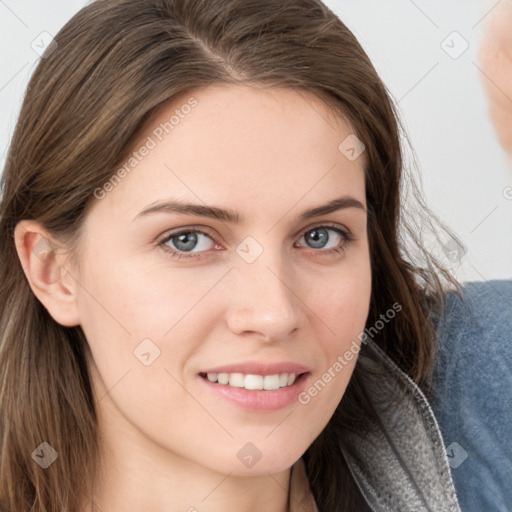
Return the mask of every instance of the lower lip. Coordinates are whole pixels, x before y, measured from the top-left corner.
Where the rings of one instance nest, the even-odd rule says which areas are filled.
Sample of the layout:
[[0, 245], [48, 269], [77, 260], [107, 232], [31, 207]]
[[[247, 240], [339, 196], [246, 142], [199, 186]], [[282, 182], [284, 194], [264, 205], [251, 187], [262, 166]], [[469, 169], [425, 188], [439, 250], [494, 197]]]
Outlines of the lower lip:
[[198, 375], [198, 378], [211, 390], [219, 396], [228, 400], [246, 410], [259, 412], [272, 411], [278, 410], [288, 406], [297, 401], [297, 397], [304, 389], [310, 374], [309, 372], [298, 377], [293, 384], [276, 390], [249, 390], [242, 387], [236, 387], [212, 382]]

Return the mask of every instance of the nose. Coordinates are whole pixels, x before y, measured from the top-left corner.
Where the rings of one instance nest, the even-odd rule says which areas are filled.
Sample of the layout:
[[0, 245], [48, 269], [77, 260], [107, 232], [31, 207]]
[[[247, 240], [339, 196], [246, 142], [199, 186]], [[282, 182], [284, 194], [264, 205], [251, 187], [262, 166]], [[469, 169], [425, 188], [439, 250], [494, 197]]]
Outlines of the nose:
[[272, 258], [268, 256], [268, 250], [265, 258], [262, 254], [254, 263], [241, 262], [233, 269], [231, 278], [236, 281], [231, 283], [234, 292], [230, 294], [230, 304], [227, 314], [227, 322], [231, 331], [239, 335], [251, 335], [267, 342], [273, 342], [289, 338], [300, 326], [304, 320], [299, 285], [293, 278], [289, 264], [286, 268], [282, 258]]

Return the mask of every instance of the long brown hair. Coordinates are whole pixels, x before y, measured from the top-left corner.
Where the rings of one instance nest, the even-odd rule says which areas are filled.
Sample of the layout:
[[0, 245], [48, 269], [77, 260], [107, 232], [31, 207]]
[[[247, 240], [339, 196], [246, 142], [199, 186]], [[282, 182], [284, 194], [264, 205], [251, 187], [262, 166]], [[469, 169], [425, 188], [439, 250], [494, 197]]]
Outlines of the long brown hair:
[[[0, 405], [1, 460], [0, 505], [3, 512], [48, 511], [79, 512], [79, 506], [88, 495], [97, 467], [99, 448], [97, 419], [86, 356], [89, 345], [80, 326], [66, 328], [54, 321], [32, 292], [16, 254], [13, 231], [21, 219], [37, 219], [53, 237], [68, 244], [75, 253], [79, 247], [81, 225], [94, 198], [94, 191], [111, 178], [140, 129], [163, 102], [191, 90], [217, 83], [248, 83], [291, 88], [316, 95], [338, 115], [347, 119], [366, 148], [366, 192], [373, 289], [367, 326], [372, 328], [395, 301], [403, 307], [401, 313], [381, 330], [374, 340], [419, 384], [427, 389], [435, 346], [435, 329], [430, 313], [441, 310], [444, 282], [459, 287], [457, 282], [425, 248], [412, 221], [413, 213], [402, 208], [405, 181], [415, 187], [413, 176], [404, 164], [400, 137], [401, 129], [394, 104], [365, 52], [349, 29], [319, 0], [97, 0], [79, 11], [56, 36], [56, 45], [40, 61], [28, 85], [2, 177], [0, 272]], [[345, 394], [329, 424], [304, 455], [312, 491], [322, 512], [352, 511], [362, 500], [340, 451], [333, 444], [333, 437], [369, 412], [359, 384], [364, 377], [357, 366]], [[45, 440], [58, 452], [58, 462], [43, 470], [34, 462], [31, 453]], [[416, 193], [417, 214], [432, 223], [436, 219]]]

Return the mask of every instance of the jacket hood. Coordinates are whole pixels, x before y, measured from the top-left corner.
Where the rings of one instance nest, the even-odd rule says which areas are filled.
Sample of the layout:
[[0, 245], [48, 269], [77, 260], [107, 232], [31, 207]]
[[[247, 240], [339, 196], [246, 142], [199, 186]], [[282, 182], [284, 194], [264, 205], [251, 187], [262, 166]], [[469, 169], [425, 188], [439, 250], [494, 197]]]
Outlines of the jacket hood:
[[362, 345], [358, 362], [365, 375], [363, 386], [375, 410], [374, 418], [369, 418], [369, 432], [349, 432], [341, 442], [341, 449], [353, 476], [372, 511], [379, 512], [460, 512], [459, 506], [441, 433], [431, 407], [423, 393], [414, 381], [394, 363], [388, 355], [369, 338]]

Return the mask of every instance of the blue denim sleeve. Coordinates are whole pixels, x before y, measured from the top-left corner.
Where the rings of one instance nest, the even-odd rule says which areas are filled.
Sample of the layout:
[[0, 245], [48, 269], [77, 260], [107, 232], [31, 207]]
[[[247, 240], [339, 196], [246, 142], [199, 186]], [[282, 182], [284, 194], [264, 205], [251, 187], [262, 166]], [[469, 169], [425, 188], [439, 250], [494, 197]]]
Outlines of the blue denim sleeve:
[[437, 324], [437, 350], [433, 374], [432, 407], [439, 424], [445, 444], [457, 494], [462, 512], [512, 512], [512, 278], [482, 282], [470, 282], [463, 285], [464, 302], [453, 292], [447, 292], [445, 308]]

